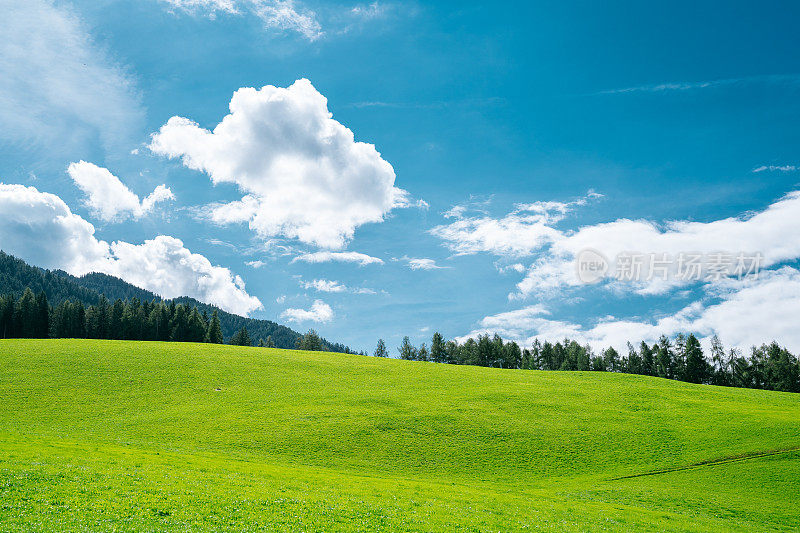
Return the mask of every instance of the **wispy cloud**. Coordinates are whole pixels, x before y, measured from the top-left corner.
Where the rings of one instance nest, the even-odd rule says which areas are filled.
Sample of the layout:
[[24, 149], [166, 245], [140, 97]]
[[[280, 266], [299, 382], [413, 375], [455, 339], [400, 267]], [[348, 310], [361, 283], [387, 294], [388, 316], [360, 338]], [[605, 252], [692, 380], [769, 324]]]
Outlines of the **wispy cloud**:
[[368, 20], [385, 17], [388, 11], [391, 6], [384, 4], [380, 4], [376, 1], [366, 5], [357, 5], [350, 10], [350, 14], [355, 17], [366, 20]]
[[314, 263], [333, 262], [350, 262], [357, 263], [362, 266], [370, 264], [383, 264], [384, 262], [379, 258], [356, 252], [339, 252], [319, 251], [321, 252], [308, 253], [300, 255], [292, 259], [291, 263], [300, 262]]
[[751, 172], [758, 173], [766, 171], [775, 172], [773, 171], [784, 172], [790, 172], [797, 171], [800, 167], [793, 165], [784, 165], [780, 166], [772, 165], [763, 165], [756, 168]]
[[350, 103], [343, 107], [360, 108], [379, 108], [402, 109], [442, 109], [452, 107], [458, 107], [467, 106], [472, 107], [502, 105], [507, 101], [503, 98], [499, 97], [488, 97], [484, 98], [470, 98], [454, 100], [446, 100], [427, 102], [411, 102], [370, 100]]
[[378, 294], [375, 290], [368, 288], [349, 287], [341, 282], [333, 280], [319, 279], [315, 279], [311, 281], [300, 280], [300, 284], [304, 289], [313, 290], [320, 292], [333, 293], [342, 293], [347, 292], [355, 294]]
[[0, 0], [0, 125], [0, 140], [14, 142], [26, 147], [33, 145], [47, 146], [50, 152], [65, 153], [84, 152], [80, 147], [98, 136], [105, 148], [117, 150], [131, 142], [144, 122], [145, 111], [141, 103], [135, 79], [128, 74], [124, 66], [118, 65], [102, 46], [98, 46], [85, 23], [69, 6], [42, 0]]
[[636, 86], [600, 91], [591, 95], [606, 95], [636, 93], [658, 93], [680, 91], [688, 91], [729, 86], [760, 84], [778, 84], [795, 85], [800, 84], [800, 74], [785, 74], [781, 75], [766, 75], [731, 78], [703, 81], [692, 81], [668, 82], [656, 84]]
[[398, 259], [393, 258], [394, 261], [399, 261], [406, 262], [408, 266], [411, 270], [428, 270], [445, 269], [451, 267], [437, 265], [435, 260], [430, 258], [416, 258], [405, 256]]
[[233, 15], [251, 14], [261, 19], [266, 28], [273, 30], [296, 32], [309, 41], [315, 41], [324, 35], [323, 29], [314, 12], [299, 5], [292, 0], [161, 0], [174, 10], [178, 10], [195, 15], [204, 15], [215, 18], [218, 13]]

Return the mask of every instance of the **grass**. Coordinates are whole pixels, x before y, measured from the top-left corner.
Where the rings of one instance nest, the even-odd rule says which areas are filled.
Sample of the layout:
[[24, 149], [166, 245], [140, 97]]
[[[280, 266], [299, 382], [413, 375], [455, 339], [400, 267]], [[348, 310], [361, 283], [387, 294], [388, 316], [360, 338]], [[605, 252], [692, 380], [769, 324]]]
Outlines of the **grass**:
[[797, 530], [800, 526], [800, 395], [694, 385], [646, 377], [601, 373], [520, 371], [439, 365], [324, 353], [190, 344], [62, 340], [32, 341], [0, 340], [0, 531], [420, 531], [641, 530], [648, 531]]

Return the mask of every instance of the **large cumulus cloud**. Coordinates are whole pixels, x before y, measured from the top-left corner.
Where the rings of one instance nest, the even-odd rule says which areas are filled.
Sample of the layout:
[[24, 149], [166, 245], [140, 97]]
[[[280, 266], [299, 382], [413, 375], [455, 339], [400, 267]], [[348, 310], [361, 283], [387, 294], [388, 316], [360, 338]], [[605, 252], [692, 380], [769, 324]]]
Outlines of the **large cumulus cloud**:
[[154, 153], [181, 159], [186, 167], [207, 173], [214, 183], [234, 183], [245, 194], [239, 201], [209, 205], [209, 217], [217, 223], [245, 222], [262, 237], [283, 236], [325, 248], [340, 249], [351, 239], [357, 227], [370, 222], [380, 222], [392, 207], [409, 206], [408, 193], [394, 186], [395, 174], [391, 165], [381, 157], [374, 145], [355, 141], [353, 132], [332, 118], [326, 99], [304, 78], [287, 87], [242, 88], [235, 92], [230, 103], [230, 112], [211, 132], [187, 118], [173, 117], [153, 136], [150, 148]]

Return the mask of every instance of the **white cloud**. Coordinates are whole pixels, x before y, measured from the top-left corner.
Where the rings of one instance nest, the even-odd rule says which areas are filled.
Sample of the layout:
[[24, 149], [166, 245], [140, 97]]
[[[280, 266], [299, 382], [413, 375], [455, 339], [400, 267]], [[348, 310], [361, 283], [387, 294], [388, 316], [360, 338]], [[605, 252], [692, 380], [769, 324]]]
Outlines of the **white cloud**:
[[697, 300], [676, 313], [654, 321], [624, 320], [608, 317], [589, 327], [551, 319], [546, 308], [541, 305], [534, 305], [512, 311], [485, 317], [476, 329], [459, 339], [462, 341], [483, 333], [496, 334], [529, 345], [537, 338], [554, 342], [569, 337], [583, 344], [588, 343], [596, 349], [612, 346], [623, 351], [627, 342], [637, 343], [642, 340], [652, 344], [663, 334], [670, 337], [680, 333], [693, 333], [706, 340], [715, 334], [730, 345], [744, 349], [775, 340], [794, 351], [800, 350], [800, 331], [789, 318], [800, 315], [800, 271], [789, 267], [776, 270], [762, 273], [761, 277], [740, 282], [728, 280], [707, 288], [717, 301], [709, 305]]
[[794, 165], [783, 165], [779, 166], [773, 165], [763, 165], [756, 168], [751, 172], [758, 173], [766, 171], [792, 172], [798, 170], [798, 167]]
[[306, 310], [297, 308], [290, 308], [285, 310], [280, 316], [290, 322], [304, 322], [308, 321], [317, 322], [328, 322], [333, 319], [334, 313], [329, 305], [320, 300], [315, 300], [310, 309]]
[[190, 252], [178, 238], [160, 235], [139, 245], [135, 245], [120, 241], [111, 244], [111, 256], [104, 267], [104, 271], [122, 278], [129, 282], [152, 291], [166, 298], [172, 298], [184, 295], [194, 297], [206, 302], [215, 304], [226, 310], [246, 315], [262, 306], [259, 300], [246, 292], [244, 281], [226, 268], [212, 265], [206, 257]]
[[[370, 288], [362, 287], [364, 288], [355, 288], [351, 290], [356, 294], [360, 294], [373, 295], [378, 294], [378, 291], [375, 290]], [[383, 294], [387, 294], [385, 291], [381, 291]]]
[[519, 274], [523, 273], [527, 270], [524, 264], [520, 263], [515, 263], [508, 265], [504, 265], [496, 263], [495, 262], [495, 266], [499, 273], [504, 274], [512, 272], [519, 273]]
[[358, 5], [353, 7], [351, 10], [352, 15], [365, 20], [369, 20], [379, 18], [386, 16], [389, 7], [385, 4], [380, 4], [376, 1], [369, 4]]
[[376, 294], [375, 290], [368, 288], [351, 288], [335, 280], [315, 279], [311, 281], [300, 281], [300, 285], [307, 290], [315, 290], [319, 292], [336, 293], [348, 292], [356, 294]]
[[642, 254], [642, 272], [648, 272], [654, 253], [656, 260], [663, 258], [669, 260], [667, 281], [658, 276], [636, 282], [613, 282], [613, 289], [648, 294], [661, 294], [691, 282], [677, 276], [678, 257], [682, 254], [701, 254], [703, 268], [708, 267], [716, 255], [722, 253], [729, 256], [735, 269], [738, 255], [752, 256], [762, 254], [761, 269], [800, 258], [800, 241], [785, 237], [795, 233], [800, 223], [800, 191], [794, 191], [775, 202], [762, 211], [708, 222], [672, 221], [660, 224], [651, 221], [625, 219], [585, 226], [573, 231], [559, 230], [555, 226], [575, 206], [585, 205], [595, 193], [572, 203], [544, 202], [517, 205], [515, 211], [497, 220], [488, 216], [464, 217], [462, 212], [455, 212], [456, 222], [432, 228], [431, 233], [443, 239], [447, 247], [459, 254], [488, 252], [503, 258], [534, 256], [525, 278], [518, 283], [512, 298], [523, 298], [533, 295], [557, 294], [559, 288], [580, 286], [581, 282], [576, 274], [575, 258], [582, 250], [596, 250], [608, 260], [609, 266], [605, 281], [610, 284], [617, 270], [616, 256], [627, 253]]
[[161, 0], [174, 7], [189, 12], [215, 14], [216, 12], [237, 13], [238, 11], [236, 7], [237, 0]]
[[105, 221], [121, 220], [128, 217], [138, 219], [153, 209], [156, 203], [175, 199], [170, 189], [163, 185], [159, 185], [152, 193], [142, 200], [108, 170], [84, 161], [69, 164], [67, 172], [79, 188], [88, 196], [87, 205], [95, 216]]
[[261, 268], [267, 264], [267, 263], [261, 260], [253, 260], [255, 261], [251, 261], [244, 263], [247, 265], [255, 269], [257, 269]]
[[448, 248], [460, 255], [488, 252], [501, 256], [525, 256], [553, 241], [559, 237], [560, 232], [548, 225], [541, 215], [512, 213], [499, 220], [488, 217], [472, 218], [463, 218], [447, 225], [436, 226], [430, 230], [431, 234], [443, 240]]
[[300, 262], [314, 263], [333, 262], [350, 262], [357, 263], [361, 266], [372, 264], [382, 264], [385, 262], [379, 258], [367, 255], [362, 253], [350, 251], [344, 252], [336, 252], [322, 251], [320, 252], [308, 253], [300, 255], [292, 259], [291, 263]]
[[465, 217], [468, 206], [455, 206], [443, 215], [448, 218], [456, 218], [454, 222], [432, 228], [429, 233], [443, 240], [448, 248], [460, 255], [488, 252], [500, 256], [520, 257], [529, 255], [560, 238], [561, 232], [551, 226], [563, 219], [567, 213], [576, 207], [586, 205], [589, 199], [601, 197], [591, 190], [587, 196], [572, 202], [537, 202], [525, 204], [516, 204], [516, 210], [497, 220], [488, 216]]
[[321, 292], [335, 293], [347, 291], [347, 287], [339, 282], [337, 281], [321, 279], [316, 279], [312, 281], [301, 281], [301, 286], [306, 289], [312, 289]]
[[[705, 254], [703, 261], [706, 265], [715, 253], [722, 252], [735, 255], [760, 253], [763, 257], [762, 267], [770, 267], [782, 262], [800, 258], [800, 241], [786, 237], [794, 234], [800, 223], [800, 191], [795, 191], [775, 202], [760, 212], [708, 222], [673, 221], [660, 225], [650, 221], [625, 219], [583, 227], [574, 232], [552, 234], [551, 246], [531, 267], [526, 276], [517, 286], [519, 297], [567, 286], [576, 286], [580, 284], [575, 272], [575, 256], [584, 249], [593, 249], [602, 253], [610, 262], [609, 276], [613, 276], [616, 268], [615, 258], [621, 253], [634, 252], [645, 254], [667, 254], [667, 258], [672, 258], [669, 281], [657, 278], [639, 283], [616, 283], [615, 287], [622, 290], [634, 290], [643, 294], [659, 294], [686, 283], [674, 276], [677, 264], [676, 258], [682, 253], [694, 253]], [[645, 269], [649, 266], [650, 256], [645, 255]]]
[[325, 35], [314, 11], [300, 7], [294, 0], [161, 0], [173, 7], [192, 14], [206, 14], [213, 17], [218, 13], [235, 14], [251, 14], [261, 19], [266, 28], [281, 31], [293, 31], [312, 42]]
[[65, 154], [85, 142], [94, 141], [98, 136], [106, 147], [127, 143], [143, 123], [144, 115], [133, 79], [95, 44], [81, 20], [67, 7], [43, 0], [0, 0], [0, 122], [0, 138], [26, 146], [31, 143], [45, 145], [49, 151], [63, 150]]
[[353, 132], [332, 118], [325, 97], [316, 90], [308, 80], [300, 79], [286, 89], [267, 85], [261, 89], [243, 88], [235, 92], [230, 103], [230, 113], [210, 132], [186, 118], [172, 117], [153, 137], [149, 148], [155, 153], [182, 160], [185, 166], [208, 174], [214, 183], [235, 183], [244, 194], [240, 201], [210, 206], [210, 219], [221, 224], [246, 222], [260, 237], [283, 236], [327, 248], [342, 248], [353, 236], [355, 229], [362, 224], [381, 221], [391, 209], [403, 203], [408, 194], [394, 186], [395, 174], [391, 165], [382, 158], [373, 145], [355, 141]]
[[266, 27], [284, 31], [295, 31], [308, 40], [313, 42], [323, 36], [323, 32], [314, 12], [306, 9], [298, 10], [292, 0], [274, 0], [272, 1], [259, 1], [253, 2], [253, 9], [256, 15], [262, 19]]
[[91, 272], [104, 272], [167, 298], [190, 296], [232, 312], [245, 315], [261, 307], [260, 301], [247, 293], [242, 279], [223, 267], [215, 266], [204, 256], [190, 252], [178, 238], [161, 235], [137, 245], [121, 241], [110, 243], [96, 238], [94, 226], [71, 211], [67, 205], [56, 195], [40, 192], [36, 188], [10, 184], [0, 184], [0, 211], [4, 215], [0, 226], [0, 249], [43, 268], [61, 269], [78, 276]]
[[615, 89], [598, 92], [597, 95], [605, 95], [635, 93], [660, 93], [678, 91], [686, 91], [712, 88], [744, 86], [756, 84], [771, 85], [778, 85], [782, 84], [793, 85], [800, 83], [800, 76], [791, 74], [789, 75], [762, 75], [736, 78], [732, 78], [704, 81], [672, 82]]
[[426, 258], [413, 258], [405, 256], [400, 259], [406, 261], [408, 265], [411, 270], [427, 270], [444, 269], [450, 267], [446, 267], [437, 265], [434, 259]]
[[459, 219], [463, 217], [467, 210], [467, 206], [463, 205], [454, 205], [448, 210], [441, 214], [446, 218], [455, 218]]

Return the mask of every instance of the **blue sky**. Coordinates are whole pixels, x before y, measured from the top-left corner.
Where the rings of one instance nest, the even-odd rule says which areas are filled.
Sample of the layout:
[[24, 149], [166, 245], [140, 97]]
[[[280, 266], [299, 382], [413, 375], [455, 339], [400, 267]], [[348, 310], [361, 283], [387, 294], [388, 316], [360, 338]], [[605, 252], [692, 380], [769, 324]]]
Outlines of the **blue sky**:
[[[790, 2], [554, 3], [378, 3], [251, 0], [170, 0], [62, 2], [0, 0], [7, 17], [0, 24], [0, 166], [1, 248], [39, 265], [79, 273], [100, 269], [169, 296], [184, 294], [304, 330], [312, 327], [330, 339], [371, 350], [379, 336], [396, 346], [404, 334], [421, 343], [436, 329], [449, 338], [494, 331], [521, 341], [567, 335], [600, 346], [689, 331], [739, 346], [775, 339], [800, 350], [800, 335], [790, 326], [800, 304], [799, 244], [794, 242], [800, 214], [799, 94], [797, 7]], [[607, 277], [591, 286], [576, 282], [573, 265], [581, 248], [600, 250], [615, 270], [619, 252], [762, 254], [763, 270], [758, 277], [626, 282]], [[235, 92], [240, 104], [226, 132], [210, 133], [227, 115]], [[371, 264], [304, 258], [348, 258], [369, 256]]]

